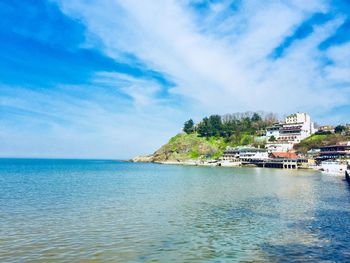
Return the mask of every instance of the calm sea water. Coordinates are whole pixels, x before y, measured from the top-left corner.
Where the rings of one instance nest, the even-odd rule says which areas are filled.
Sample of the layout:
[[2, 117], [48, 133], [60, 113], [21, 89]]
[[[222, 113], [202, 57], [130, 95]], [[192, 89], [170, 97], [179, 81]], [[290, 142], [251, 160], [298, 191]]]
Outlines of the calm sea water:
[[115, 161], [2, 159], [0, 163], [0, 262], [211, 262], [232, 262], [236, 261], [273, 262], [304, 261], [317, 262], [323, 261], [350, 262], [350, 188], [343, 179], [309, 171], [289, 171], [276, 169], [230, 168], [213, 168], [124, 163]]

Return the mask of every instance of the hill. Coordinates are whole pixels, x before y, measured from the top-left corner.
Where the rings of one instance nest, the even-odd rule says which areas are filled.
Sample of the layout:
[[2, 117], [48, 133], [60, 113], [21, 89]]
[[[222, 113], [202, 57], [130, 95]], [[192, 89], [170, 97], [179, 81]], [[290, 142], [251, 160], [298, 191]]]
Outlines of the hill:
[[[228, 114], [223, 116], [217, 115], [212, 115], [204, 118], [196, 124], [190, 119], [184, 123], [183, 132], [173, 137], [164, 145], [152, 154], [147, 156], [139, 156], [134, 158], [133, 161], [138, 162], [189, 162], [201, 160], [216, 159], [220, 157], [228, 145], [232, 147], [250, 145], [264, 148], [266, 141], [265, 133], [267, 128], [278, 121], [275, 114], [271, 113], [266, 113], [247, 112], [243, 113]], [[307, 153], [310, 149], [337, 144], [337, 143], [350, 140], [350, 130], [345, 126], [339, 125], [335, 127], [335, 133], [327, 132], [316, 133], [295, 145], [294, 148], [298, 153]]]
[[209, 159], [215, 159], [221, 156], [227, 146], [240, 146], [245, 145], [264, 146], [265, 141], [257, 139], [265, 133], [265, 128], [278, 120], [273, 113], [266, 114], [262, 113], [245, 112], [247, 113], [238, 113], [221, 116], [217, 115], [213, 115], [204, 118], [199, 123], [195, 124], [191, 119], [185, 122], [183, 129], [185, 133], [180, 133], [173, 137], [163, 146], [151, 155], [134, 157], [133, 161], [139, 162], [176, 162], [191, 161]]
[[214, 138], [216, 137], [207, 138], [199, 137], [197, 133], [185, 134], [187, 133], [180, 133], [173, 137], [164, 145], [159, 149], [151, 155], [143, 157], [137, 157], [132, 160], [136, 161], [157, 162], [180, 162], [193, 160], [206, 159], [212, 159], [220, 157], [227, 145], [222, 138]]

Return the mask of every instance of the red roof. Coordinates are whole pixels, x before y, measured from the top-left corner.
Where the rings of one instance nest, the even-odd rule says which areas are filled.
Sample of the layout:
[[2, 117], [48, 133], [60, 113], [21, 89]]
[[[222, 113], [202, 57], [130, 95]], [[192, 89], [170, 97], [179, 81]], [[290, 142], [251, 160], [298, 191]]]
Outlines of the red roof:
[[276, 158], [285, 158], [292, 159], [296, 159], [299, 157], [293, 152], [272, 152], [271, 155], [271, 157]]

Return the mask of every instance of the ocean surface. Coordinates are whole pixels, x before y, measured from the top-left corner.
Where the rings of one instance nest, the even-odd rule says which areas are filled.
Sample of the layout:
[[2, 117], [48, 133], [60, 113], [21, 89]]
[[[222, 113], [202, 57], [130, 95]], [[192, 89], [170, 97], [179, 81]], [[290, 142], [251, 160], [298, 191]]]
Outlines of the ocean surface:
[[128, 163], [114, 161], [86, 160], [0, 159], [0, 262], [238, 262], [350, 262], [350, 187], [342, 178], [304, 170], [295, 171], [276, 169], [248, 168], [218, 168]]

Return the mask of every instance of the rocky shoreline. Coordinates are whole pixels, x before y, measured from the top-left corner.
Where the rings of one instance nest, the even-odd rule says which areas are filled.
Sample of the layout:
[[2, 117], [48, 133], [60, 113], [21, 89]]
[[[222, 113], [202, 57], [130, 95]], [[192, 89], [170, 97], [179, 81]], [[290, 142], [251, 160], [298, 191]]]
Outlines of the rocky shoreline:
[[131, 162], [140, 163], [151, 163], [168, 164], [172, 164], [191, 165], [198, 165], [203, 162], [199, 160], [157, 160], [153, 155], [150, 155], [146, 156], [137, 156], [130, 160]]
[[153, 155], [150, 155], [146, 156], [138, 156], [129, 161], [139, 163], [155, 163], [159, 164], [176, 165], [181, 165], [202, 166], [213, 166], [232, 167], [236, 167], [240, 166], [240, 163], [234, 162], [224, 162], [224, 163], [217, 160], [201, 160], [197, 159], [197, 160], [193, 159], [181, 160], [154, 160], [154, 159]]

